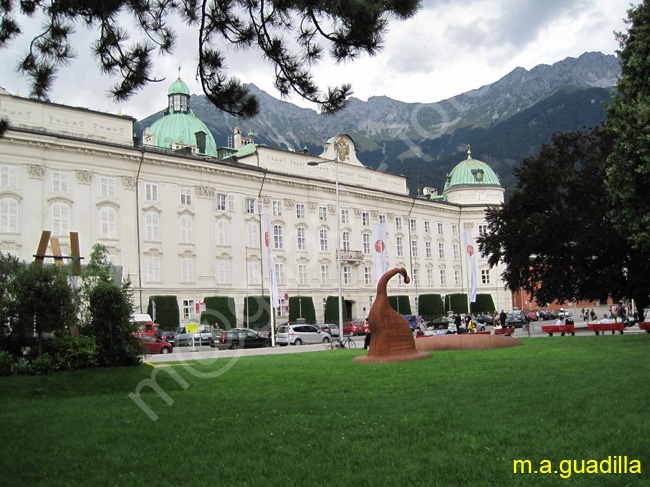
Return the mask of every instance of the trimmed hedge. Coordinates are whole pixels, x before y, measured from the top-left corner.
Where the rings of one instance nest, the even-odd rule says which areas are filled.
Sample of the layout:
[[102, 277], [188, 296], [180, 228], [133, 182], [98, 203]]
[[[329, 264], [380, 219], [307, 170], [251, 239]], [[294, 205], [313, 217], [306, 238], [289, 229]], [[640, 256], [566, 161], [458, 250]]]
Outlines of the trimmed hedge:
[[395, 296], [388, 296], [389, 303], [392, 308], [397, 311], [402, 315], [412, 315], [411, 309], [410, 300], [408, 295], [399, 295]]
[[447, 312], [452, 311], [457, 314], [468, 314], [468, 295], [465, 293], [453, 293], [445, 296], [445, 311]]
[[[324, 317], [325, 323], [334, 323], [338, 324], [339, 320], [338, 305], [338, 296], [328, 296], [326, 302]], [[343, 320], [344, 322], [348, 320], [347, 311], [347, 307], [343, 299], [343, 309], [342, 307], [343, 315]]]
[[441, 294], [423, 294], [419, 296], [418, 303], [418, 315], [422, 317], [425, 320], [431, 320], [445, 315], [445, 309], [443, 300]]
[[312, 297], [308, 296], [296, 296], [289, 298], [289, 321], [294, 323], [297, 319], [302, 318], [309, 324], [316, 324], [316, 315]]
[[[148, 303], [147, 312], [155, 322], [159, 324], [161, 330], [175, 330], [179, 327], [180, 321], [180, 312], [177, 297], [173, 295], [158, 295], [156, 296], [151, 296]], [[155, 302], [156, 309], [155, 318], [153, 311], [153, 304]]]
[[269, 296], [249, 296], [244, 299], [244, 314], [243, 318], [245, 327], [248, 322], [248, 327], [258, 329], [270, 328], [270, 320], [271, 322]]
[[496, 310], [493, 299], [491, 294], [477, 294], [476, 298], [476, 302], [470, 304], [470, 308], [472, 313], [491, 313]]
[[236, 308], [234, 298], [227, 296], [211, 296], [204, 297], [203, 301], [206, 306], [206, 310], [201, 312], [199, 320], [201, 324], [208, 324], [211, 326], [217, 326], [222, 329], [228, 329], [236, 327], [237, 323], [236, 316]]

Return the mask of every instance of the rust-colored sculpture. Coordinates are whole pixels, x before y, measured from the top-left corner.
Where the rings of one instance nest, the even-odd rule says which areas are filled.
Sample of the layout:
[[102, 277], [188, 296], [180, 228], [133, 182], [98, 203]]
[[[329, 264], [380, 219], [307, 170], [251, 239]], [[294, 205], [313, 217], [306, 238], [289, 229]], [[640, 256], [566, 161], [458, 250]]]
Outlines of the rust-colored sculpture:
[[490, 335], [474, 333], [465, 333], [463, 334], [454, 334], [440, 335], [418, 338], [416, 341], [416, 350], [421, 351], [463, 350], [491, 349], [494, 348], [502, 348], [523, 345], [520, 341], [511, 336], [495, 335]]
[[354, 361], [369, 363], [382, 363], [408, 361], [420, 359], [431, 358], [431, 353], [417, 352], [412, 331], [405, 319], [390, 306], [386, 289], [388, 281], [395, 275], [399, 273], [403, 276], [406, 283], [410, 281], [406, 269], [394, 268], [383, 275], [379, 281], [377, 288], [377, 294], [368, 316], [368, 321], [371, 334], [371, 341], [368, 356], [355, 357]]

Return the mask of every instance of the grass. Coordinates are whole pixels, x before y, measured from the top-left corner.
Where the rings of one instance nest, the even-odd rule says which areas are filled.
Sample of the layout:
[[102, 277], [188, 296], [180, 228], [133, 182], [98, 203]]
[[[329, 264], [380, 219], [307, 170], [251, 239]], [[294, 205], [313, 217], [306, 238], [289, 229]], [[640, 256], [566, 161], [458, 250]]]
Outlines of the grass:
[[[650, 421], [649, 417], [650, 335], [607, 337], [564, 337], [521, 339], [525, 346], [498, 350], [438, 352], [431, 359], [399, 364], [356, 364], [352, 359], [364, 351], [341, 350], [196, 362], [189, 366], [157, 367], [155, 381], [174, 403], [170, 405], [151, 388], [143, 388], [140, 397], [157, 417], [154, 422], [129, 396], [143, 380], [152, 378], [152, 367], [88, 370], [41, 377], [0, 377], [0, 405], [3, 417], [0, 432], [0, 469], [4, 486], [114, 485], [119, 486], [413, 486], [557, 485], [561, 483], [594, 486], [648, 485]], [[562, 479], [561, 460], [601, 460], [620, 455], [640, 462], [641, 474], [573, 473]], [[557, 474], [513, 474], [513, 460], [530, 460], [534, 470], [542, 460], [550, 460]], [[189, 387], [183, 388], [168, 372], [177, 371]]]

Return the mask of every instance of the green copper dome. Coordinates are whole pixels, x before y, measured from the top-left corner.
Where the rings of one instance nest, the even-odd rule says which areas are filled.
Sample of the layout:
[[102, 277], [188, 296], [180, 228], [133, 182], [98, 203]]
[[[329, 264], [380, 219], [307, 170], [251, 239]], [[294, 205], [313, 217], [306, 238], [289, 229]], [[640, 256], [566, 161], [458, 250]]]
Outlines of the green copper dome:
[[214, 138], [205, 124], [193, 114], [189, 104], [190, 94], [187, 85], [179, 78], [168, 88], [168, 108], [163, 112], [163, 117], [157, 120], [149, 129], [155, 137], [155, 145], [162, 148], [176, 150], [181, 150], [187, 147], [192, 147], [195, 153], [217, 157], [217, 148]]
[[468, 147], [468, 158], [456, 165], [452, 171], [447, 176], [443, 192], [453, 188], [473, 186], [500, 186], [500, 182], [498, 177], [494, 171], [485, 163], [479, 160], [472, 159], [470, 151]]

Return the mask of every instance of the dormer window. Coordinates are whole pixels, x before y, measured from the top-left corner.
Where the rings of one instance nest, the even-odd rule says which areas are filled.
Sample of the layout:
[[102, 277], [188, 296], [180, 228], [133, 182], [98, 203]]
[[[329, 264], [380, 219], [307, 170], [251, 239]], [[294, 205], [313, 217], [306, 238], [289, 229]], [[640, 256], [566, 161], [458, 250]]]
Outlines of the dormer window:
[[484, 173], [483, 169], [474, 169], [471, 171], [474, 177], [477, 182], [483, 182]]
[[170, 113], [189, 113], [189, 99], [188, 95], [175, 93], [176, 94], [169, 95], [169, 104], [168, 106]]

